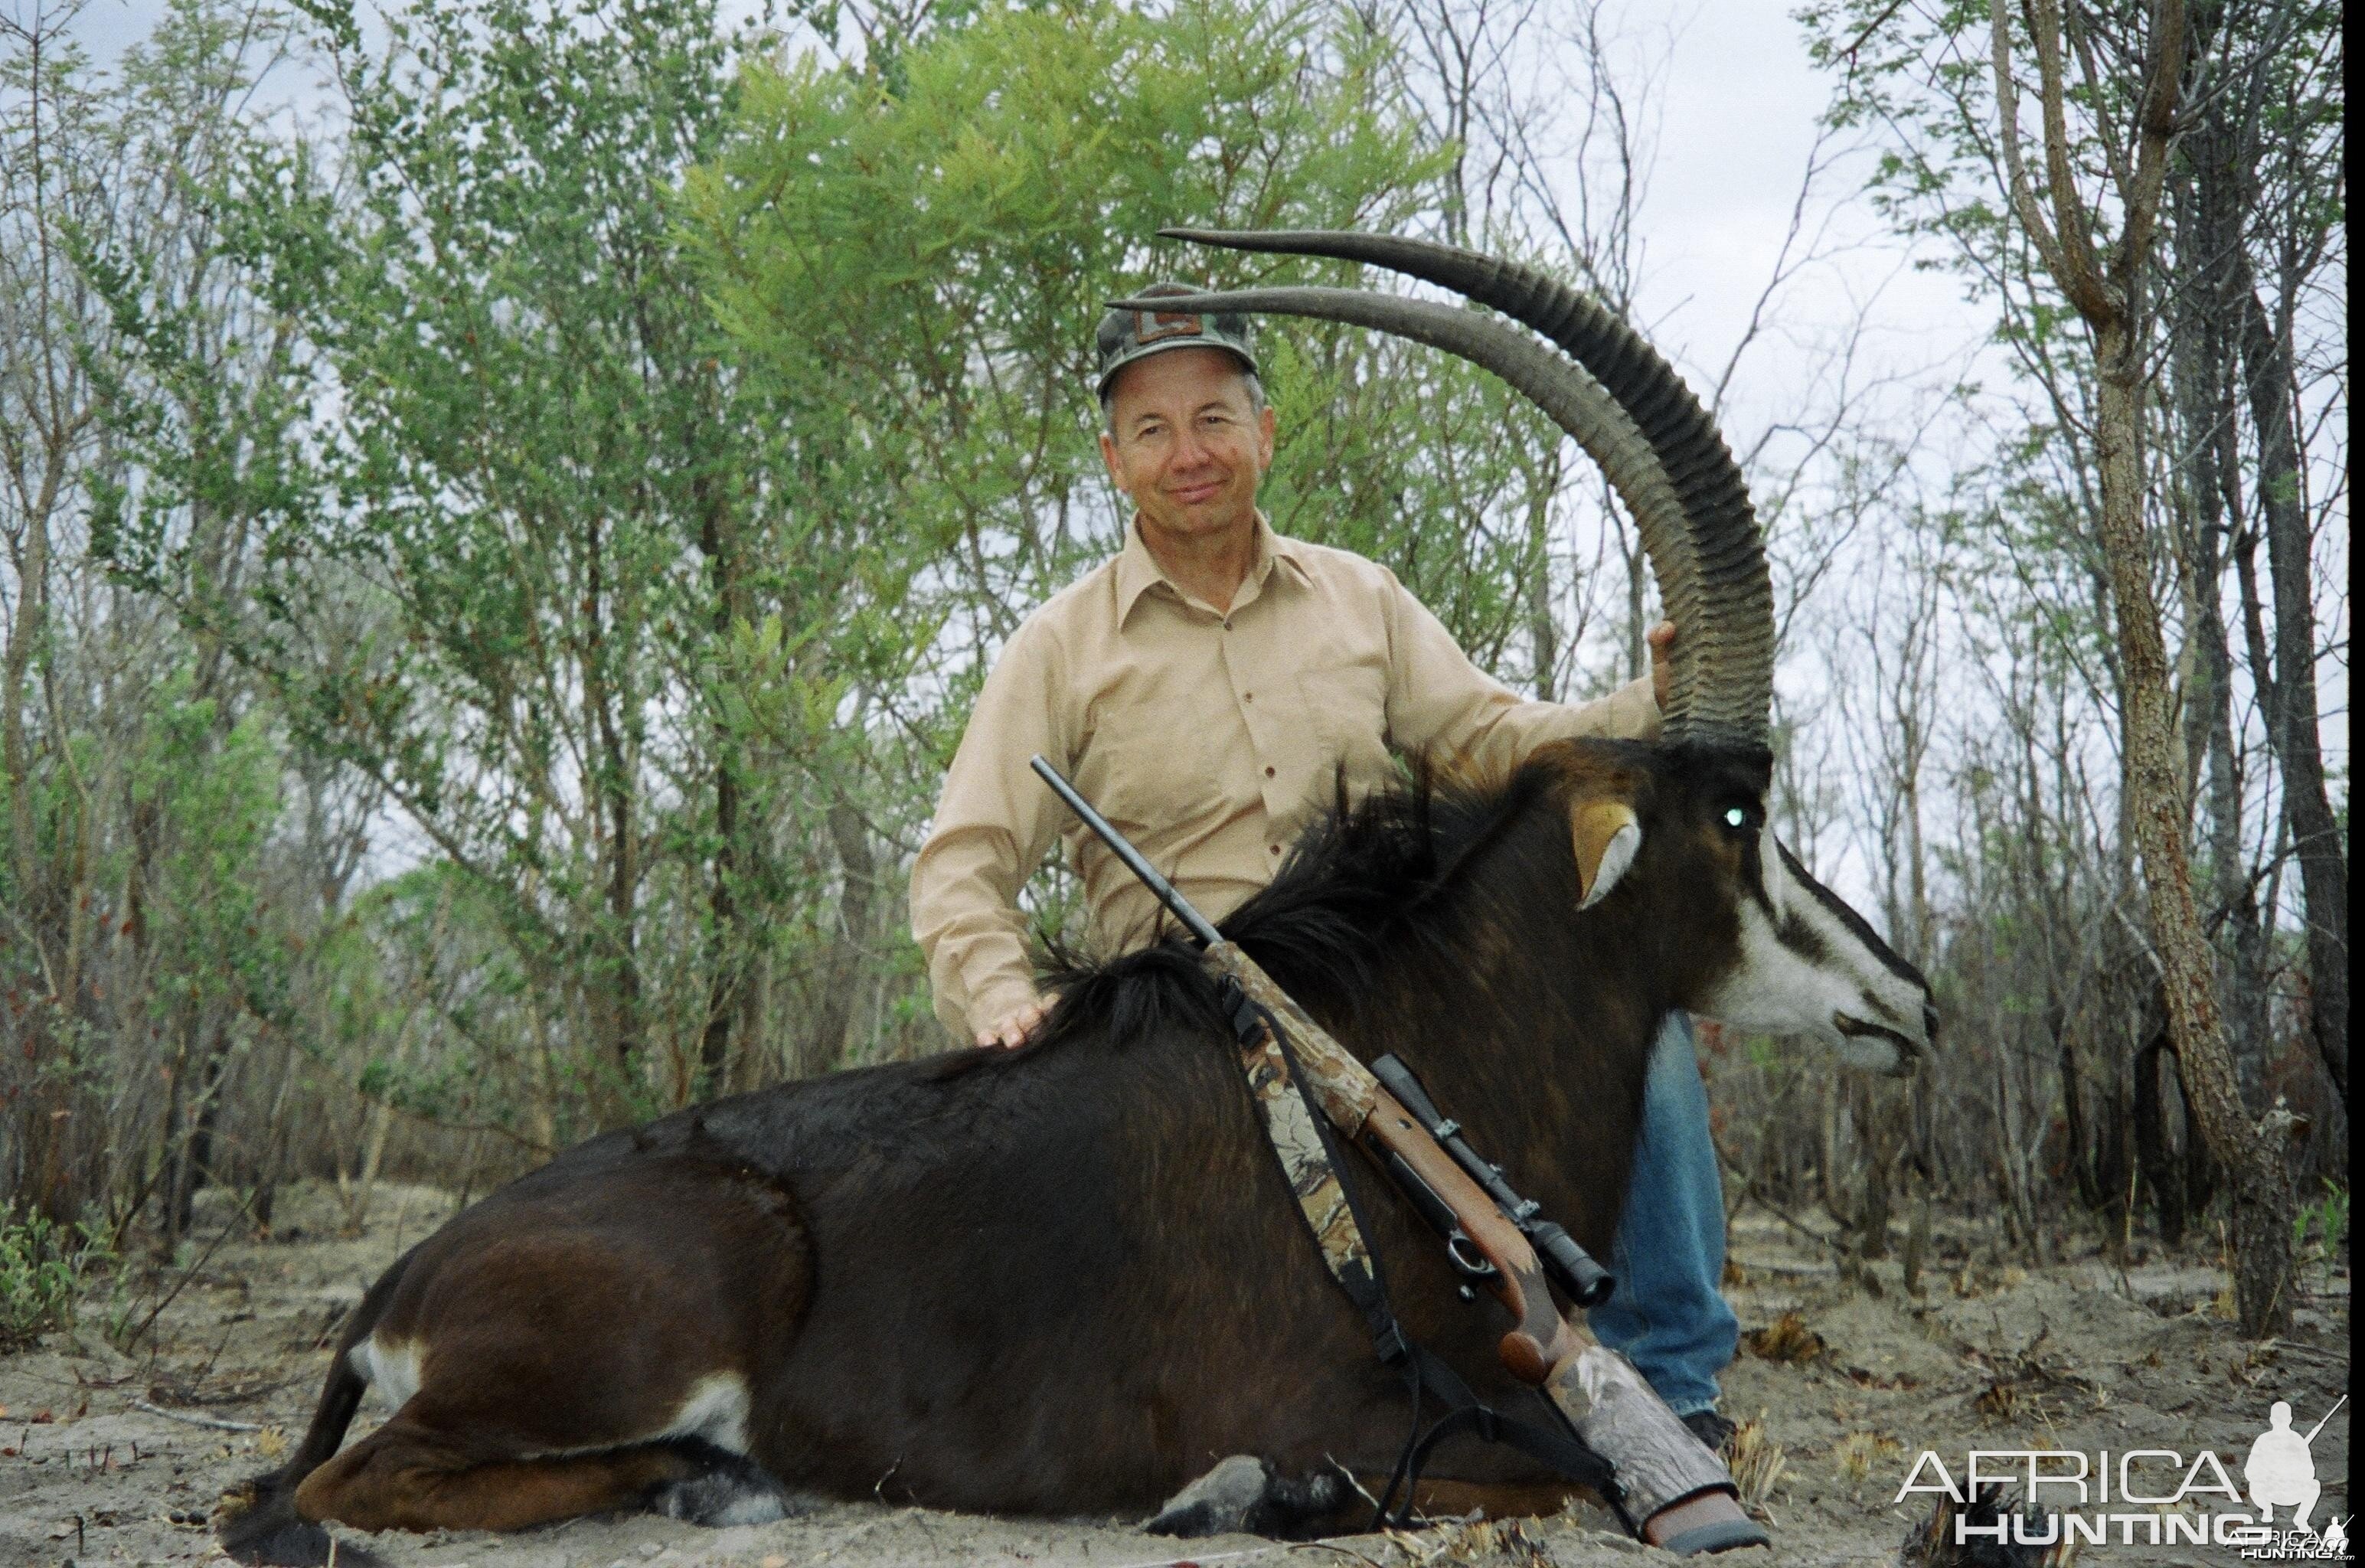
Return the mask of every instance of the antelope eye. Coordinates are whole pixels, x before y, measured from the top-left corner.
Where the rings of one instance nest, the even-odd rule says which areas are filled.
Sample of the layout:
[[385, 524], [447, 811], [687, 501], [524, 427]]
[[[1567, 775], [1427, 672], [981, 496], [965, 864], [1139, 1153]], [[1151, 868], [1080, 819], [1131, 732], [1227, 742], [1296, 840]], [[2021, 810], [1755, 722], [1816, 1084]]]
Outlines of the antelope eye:
[[1723, 815], [1723, 821], [1728, 827], [1737, 830], [1744, 828], [1747, 821], [1746, 813], [1743, 808], [1736, 806], [1727, 808]]

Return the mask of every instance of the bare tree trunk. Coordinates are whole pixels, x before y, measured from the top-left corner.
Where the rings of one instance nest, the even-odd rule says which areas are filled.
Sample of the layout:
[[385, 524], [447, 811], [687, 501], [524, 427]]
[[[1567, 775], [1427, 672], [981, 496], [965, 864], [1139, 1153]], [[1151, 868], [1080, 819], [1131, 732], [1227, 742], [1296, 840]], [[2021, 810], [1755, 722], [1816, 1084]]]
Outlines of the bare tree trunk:
[[842, 1059], [862, 977], [862, 946], [870, 933], [877, 877], [876, 857], [862, 814], [843, 799], [830, 808], [828, 822], [843, 879], [839, 926], [824, 961], [819, 1007], [790, 1068], [793, 1076], [808, 1076], [831, 1070]]
[[592, 777], [586, 784], [593, 817], [602, 824], [606, 862], [607, 963], [593, 972], [594, 1006], [628, 1095], [644, 1073], [640, 975], [637, 950], [637, 902], [639, 874], [634, 767], [615, 711], [620, 699], [611, 678], [607, 619], [611, 610], [603, 520], [594, 517], [585, 520], [582, 540], [585, 572], [582, 645], [577, 652], [585, 703], [596, 738]]
[[[728, 720], [718, 715], [712, 733], [716, 848], [710, 873], [707, 946], [708, 997], [700, 1048], [700, 1081], [706, 1094], [724, 1092], [731, 1080], [732, 1033], [741, 1007], [747, 955], [742, 950], [736, 886], [743, 872], [740, 777], [742, 758], [739, 738]], [[700, 546], [708, 565], [712, 633], [719, 646], [732, 635], [734, 625], [748, 618], [747, 596], [734, 527], [716, 479], [702, 474], [692, 485], [701, 512]]]
[[[2131, 1113], [2122, 1065], [2127, 1058], [2107, 1042], [2097, 1053], [2112, 1070], [2111, 1078], [2090, 1084], [2079, 1061], [2075, 1040], [2067, 1017], [2056, 1013], [2058, 1060], [2071, 1172], [2080, 1204], [2102, 1219], [2106, 1246], [2115, 1254], [2124, 1239], [2129, 1193]], [[2089, 1107], [2087, 1095], [2091, 1087], [2099, 1103]]]
[[2133, 826], [2143, 862], [2153, 935], [2161, 964], [2170, 1030], [2202, 1132], [2222, 1166], [2233, 1173], [2235, 1289], [2244, 1332], [2257, 1338], [2281, 1332], [2290, 1320], [2292, 1182], [2285, 1160], [2286, 1131], [2274, 1117], [2254, 1126], [2244, 1103], [2220, 1017], [2209, 948], [2195, 912], [2184, 838], [2186, 821], [2177, 767], [2169, 753], [2170, 720], [2167, 662], [2143, 532], [2138, 351], [2122, 322], [2108, 321], [2095, 334], [2100, 374], [2097, 433], [2103, 493], [2101, 530], [2112, 583], [2128, 710]]
[[160, 1252], [168, 1259], [186, 1226], [186, 1208], [180, 1192], [186, 1180], [187, 1141], [183, 1125], [187, 1116], [188, 1081], [192, 1068], [190, 1045], [196, 1021], [187, 1015], [187, 1004], [184, 1002], [176, 1018], [177, 1047], [169, 1069], [169, 1088], [163, 1125], [159, 1166], [163, 1182]]
[[1896, 1180], [1905, 1145], [1905, 1111], [1910, 1102], [1907, 1085], [1856, 1078], [1850, 1085], [1863, 1153], [1864, 1181], [1852, 1225], [1852, 1249], [1862, 1260], [1883, 1260], [1889, 1256]]
[[221, 1107], [221, 1081], [229, 1062], [230, 1044], [227, 1018], [217, 1016], [210, 1030], [198, 1074], [193, 1120], [185, 1137], [174, 1193], [175, 1210], [171, 1222], [174, 1234], [186, 1234], [192, 1223], [195, 1193], [217, 1174], [215, 1147]]
[[[2203, 927], [2223, 926], [2229, 935], [2225, 998], [2230, 1043], [2247, 1104], [2258, 1104], [2269, 1028], [2265, 927], [2242, 846], [2243, 799], [2233, 725], [2233, 654], [2221, 596], [2230, 521], [2229, 485], [2237, 485], [2236, 388], [2229, 344], [2235, 257], [2242, 243], [2240, 213], [2228, 182], [2212, 173], [2224, 160], [2225, 133], [2214, 124], [2195, 131], [2187, 142], [2192, 173], [2178, 180], [2176, 189], [2178, 270], [2182, 280], [2174, 305], [2173, 390], [2182, 458], [2183, 560], [2189, 633], [2200, 654], [2188, 689], [2188, 778], [2206, 801], [2213, 910]], [[2138, 1104], [2146, 1070], [2138, 1058]]]
[[[21, 544], [13, 553], [17, 593], [0, 667], [0, 778], [9, 799], [16, 925], [32, 930], [38, 963], [29, 967], [56, 984], [50, 954], [39, 950], [59, 901], [50, 894], [35, 811], [32, 746], [26, 721], [28, 680], [34, 651], [48, 636], [49, 519], [63, 459], [53, 451], [40, 495], [27, 510]], [[17, 1119], [17, 1170], [10, 1173], [17, 1195], [57, 1225], [70, 1223], [78, 1205], [64, 1155], [71, 1097], [70, 1074], [35, 1072], [31, 1076], [31, 1092], [22, 1095]], [[62, 1044], [52, 1024], [73, 1002], [52, 993], [17, 1010], [24, 1058], [29, 1064], [48, 1061]]]
[[2348, 991], [2347, 951], [2348, 879], [2341, 829], [2329, 804], [2320, 741], [2311, 577], [2311, 539], [2301, 491], [2291, 353], [2253, 286], [2241, 296], [2243, 360], [2259, 453], [2258, 487], [2264, 517], [2273, 603], [2274, 671], [2269, 731], [2282, 767], [2282, 798], [2300, 868], [2305, 917], [2313, 1034], [2327, 1074], [2346, 1104]]
[[[2213, 1191], [2213, 1175], [2202, 1140], [2196, 1136], [2181, 1069], [2164, 1027], [2135, 1055], [2135, 1122], [2136, 1160], [2152, 1195], [2162, 1241], [2171, 1249], [2180, 1244], [2189, 1221], [2204, 1210]], [[2163, 1064], [2172, 1076], [2180, 1110], [2181, 1136], [2171, 1137], [2161, 1081]]]
[[2075, 183], [2068, 136], [2061, 21], [2057, 0], [2032, 0], [2027, 12], [2040, 84], [2043, 143], [2053, 216], [2049, 221], [2023, 162], [2010, 41], [2011, 0], [1992, 0], [1991, 44], [2001, 151], [2015, 212], [2048, 274], [2090, 329], [2097, 375], [2095, 431], [2100, 493], [2098, 529], [2114, 613], [2124, 723], [2126, 812], [2142, 862], [2170, 1029], [2203, 1135], [2231, 1178], [2235, 1286], [2242, 1330], [2254, 1338], [2281, 1333], [2291, 1316], [2292, 1186], [2285, 1157], [2289, 1113], [2254, 1124], [2244, 1107], [2218, 1008], [2211, 955], [2195, 911], [2185, 840], [2188, 819], [2173, 744], [2172, 695], [2144, 522], [2146, 483], [2140, 442], [2146, 375], [2137, 299], [2148, 271], [2186, 51], [2182, 0], [2156, 0], [2135, 130], [2135, 161], [2120, 174], [2121, 234], [2106, 260], [2095, 252], [2095, 217]]
[[[613, 924], [611, 940], [615, 957], [609, 998], [613, 1053], [629, 1081], [638, 1071], [642, 1058], [641, 982], [637, 959], [637, 864], [632, 790], [620, 783], [607, 791], [611, 821], [609, 911]], [[620, 751], [611, 747], [618, 767], [622, 767]]]
[[1532, 471], [1529, 476], [1529, 571], [1526, 589], [1531, 662], [1530, 691], [1539, 700], [1558, 701], [1559, 624], [1552, 596], [1550, 543], [1552, 487]]

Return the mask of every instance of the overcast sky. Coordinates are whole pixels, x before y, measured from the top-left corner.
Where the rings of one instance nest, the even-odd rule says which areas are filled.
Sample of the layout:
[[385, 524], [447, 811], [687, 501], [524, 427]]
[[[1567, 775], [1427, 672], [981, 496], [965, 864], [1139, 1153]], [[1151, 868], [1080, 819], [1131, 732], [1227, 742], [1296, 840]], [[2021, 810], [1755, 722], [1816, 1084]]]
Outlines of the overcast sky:
[[[1746, 327], [1748, 312], [1776, 264], [1831, 84], [1808, 61], [1803, 28], [1772, 0], [1708, 0], [1678, 26], [1669, 56], [1652, 185], [1642, 227], [1654, 266], [1646, 280], [1654, 324], [1694, 363], [1722, 360]], [[1917, 360], [1956, 357], [1984, 336], [1991, 316], [1963, 302], [1959, 281], [1947, 274], [1901, 270], [1905, 257], [1858, 193], [1867, 167], [1861, 156], [1845, 158], [1824, 174], [1810, 200], [1810, 222], [1825, 221], [1846, 253], [1801, 275], [1786, 300], [1787, 319], [1798, 326], [1834, 328], [1877, 291], [1873, 319], [1900, 353]], [[1752, 376], [1762, 386], [1785, 357], [1783, 348], [1771, 345]]]

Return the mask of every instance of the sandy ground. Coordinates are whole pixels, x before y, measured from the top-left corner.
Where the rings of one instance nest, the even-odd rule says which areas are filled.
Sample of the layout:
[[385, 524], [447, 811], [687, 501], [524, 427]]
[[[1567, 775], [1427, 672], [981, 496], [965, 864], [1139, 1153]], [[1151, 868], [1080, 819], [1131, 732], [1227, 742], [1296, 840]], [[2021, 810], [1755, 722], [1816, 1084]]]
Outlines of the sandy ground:
[[[2348, 1274], [2319, 1275], [2292, 1335], [2263, 1346], [2246, 1345], [2219, 1314], [2223, 1276], [2205, 1266], [2145, 1261], [2123, 1274], [2092, 1259], [2030, 1273], [1942, 1246], [1917, 1297], [1905, 1293], [1895, 1263], [1874, 1265], [1868, 1280], [1847, 1281], [1762, 1213], [1736, 1222], [1732, 1300], [1754, 1343], [1727, 1377], [1729, 1413], [1763, 1418], [1753, 1462], [1739, 1464], [1775, 1528], [1776, 1550], [1736, 1562], [1887, 1564], [1926, 1500], [1891, 1505], [1919, 1450], [1935, 1450], [1957, 1476], [1966, 1449], [2216, 1451], [2235, 1478], [2274, 1400], [2291, 1401], [2304, 1431], [2349, 1387]], [[129, 1358], [105, 1344], [106, 1300], [89, 1303], [81, 1331], [0, 1359], [0, 1564], [220, 1562], [208, 1518], [225, 1486], [266, 1466], [307, 1420], [337, 1320], [379, 1269], [451, 1212], [452, 1198], [426, 1188], [380, 1188], [360, 1235], [339, 1236], [343, 1212], [324, 1190], [284, 1194], [274, 1239], [218, 1245]], [[1560, 1565], [1673, 1560], [1608, 1533], [1598, 1512], [1504, 1525], [1447, 1522], [1425, 1530], [1290, 1545], [1241, 1537], [1181, 1543], [1141, 1534], [1126, 1521], [1002, 1519], [849, 1502], [775, 1525], [712, 1531], [651, 1516], [598, 1518], [507, 1537], [475, 1534], [364, 1538], [397, 1568], [882, 1568], [960, 1563], [1058, 1568], [1452, 1562]], [[2349, 1410], [2343, 1408], [2316, 1439], [2317, 1522], [2348, 1515]], [[2151, 1546], [2138, 1540], [2080, 1551], [2079, 1563], [2239, 1563], [2237, 1549]], [[356, 1434], [384, 1415], [366, 1405]], [[222, 1233], [219, 1210], [197, 1234]]]

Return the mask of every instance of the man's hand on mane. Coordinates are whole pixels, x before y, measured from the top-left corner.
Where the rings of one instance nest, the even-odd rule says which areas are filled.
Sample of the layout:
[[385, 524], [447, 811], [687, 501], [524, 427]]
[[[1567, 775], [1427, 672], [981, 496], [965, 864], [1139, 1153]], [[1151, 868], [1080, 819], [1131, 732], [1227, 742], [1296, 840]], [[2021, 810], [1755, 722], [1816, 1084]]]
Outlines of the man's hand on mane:
[[1038, 997], [1007, 1014], [998, 1023], [976, 1032], [974, 1043], [978, 1047], [1015, 1049], [1027, 1042], [1048, 1015], [1049, 1005], [1048, 1000]]

